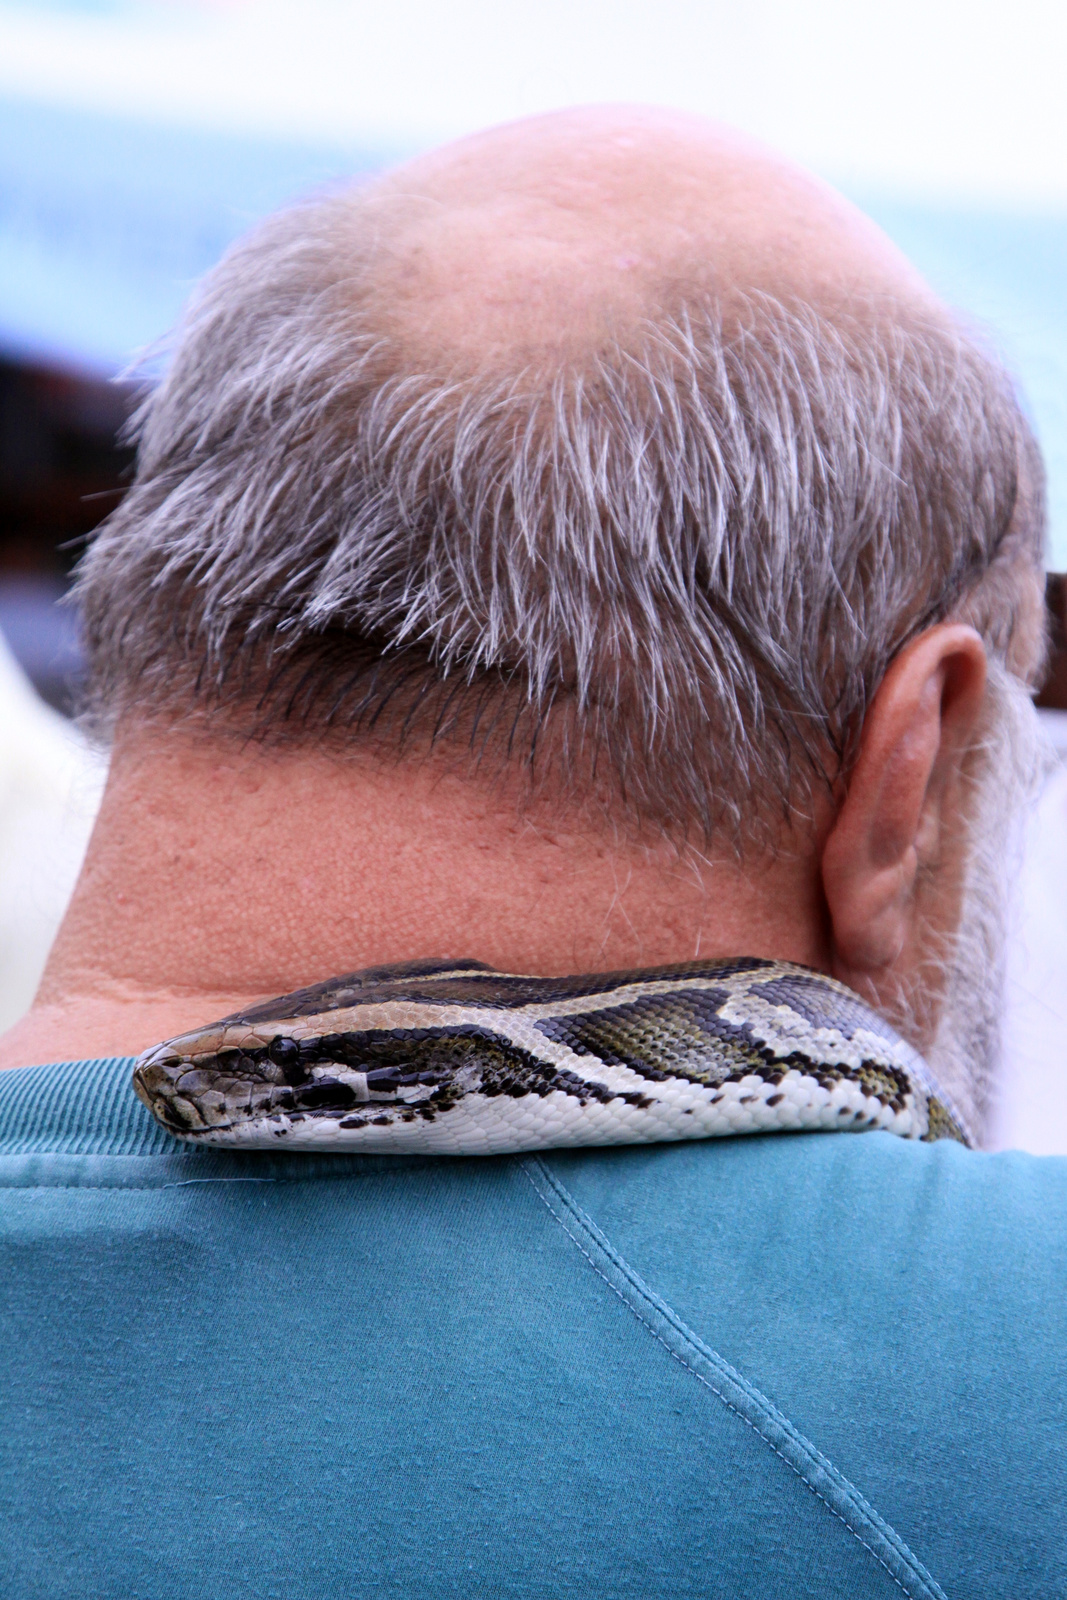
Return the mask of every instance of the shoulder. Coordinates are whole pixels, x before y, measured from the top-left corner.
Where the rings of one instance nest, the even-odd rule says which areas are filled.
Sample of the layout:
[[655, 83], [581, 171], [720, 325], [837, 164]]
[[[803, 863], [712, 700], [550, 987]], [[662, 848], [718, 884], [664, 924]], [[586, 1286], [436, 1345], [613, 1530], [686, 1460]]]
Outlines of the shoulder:
[[946, 1140], [930, 1146], [869, 1134], [762, 1138], [552, 1158], [552, 1170], [631, 1266], [718, 1354], [772, 1401], [860, 1490], [954, 1595], [1029, 1592], [1024, 1574], [1044, 1574], [1034, 1593], [1048, 1592], [1051, 1572], [1067, 1587], [1067, 1552], [1058, 1514], [1067, 1490], [1062, 1444], [1067, 1360], [1067, 1159], [971, 1153]]
[[[884, 1290], [888, 1266], [904, 1252], [913, 1270], [936, 1266], [937, 1282], [946, 1293], [958, 1277], [968, 1281], [972, 1261], [988, 1273], [997, 1269], [988, 1247], [997, 1241], [1026, 1252], [1026, 1273], [1012, 1272], [1013, 1291], [1034, 1294], [1067, 1260], [1067, 1158], [968, 1151], [950, 1139], [927, 1144], [876, 1134], [783, 1135], [551, 1154], [560, 1178], [616, 1225], [632, 1231], [635, 1244], [647, 1229], [649, 1245], [685, 1221], [687, 1233], [699, 1222], [701, 1248], [727, 1247], [729, 1261], [746, 1277], [755, 1263], [748, 1260], [748, 1249], [781, 1251], [780, 1269], [820, 1238], [829, 1249], [819, 1257], [829, 1273], [842, 1250], [849, 1252], [849, 1279], [862, 1275], [872, 1290]], [[749, 1231], [729, 1228], [736, 1215], [774, 1226], [774, 1237], [757, 1246]]]

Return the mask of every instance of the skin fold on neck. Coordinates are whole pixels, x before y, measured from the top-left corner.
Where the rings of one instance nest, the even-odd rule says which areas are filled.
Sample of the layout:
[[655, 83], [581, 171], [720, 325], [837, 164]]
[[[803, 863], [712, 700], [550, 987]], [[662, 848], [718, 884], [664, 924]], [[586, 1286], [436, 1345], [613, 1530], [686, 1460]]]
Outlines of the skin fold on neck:
[[141, 725], [120, 729], [104, 800], [79, 882], [30, 1013], [0, 1041], [0, 1067], [133, 1052], [244, 1005], [365, 965], [427, 957], [473, 957], [500, 969], [546, 975], [653, 965], [711, 955], [760, 955], [826, 967], [827, 946], [816, 851], [782, 852], [771, 863], [681, 855], [669, 842], [636, 843], [546, 797], [518, 805], [505, 784], [482, 779], [437, 756], [386, 761], [359, 750], [343, 757], [308, 749], [267, 750], [215, 733]]

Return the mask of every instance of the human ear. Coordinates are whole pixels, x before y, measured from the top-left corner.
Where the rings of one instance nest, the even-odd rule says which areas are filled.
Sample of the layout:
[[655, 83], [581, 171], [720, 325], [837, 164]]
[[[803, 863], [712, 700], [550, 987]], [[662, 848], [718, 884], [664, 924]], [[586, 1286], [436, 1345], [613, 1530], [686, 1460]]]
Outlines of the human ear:
[[865, 718], [859, 753], [847, 781], [846, 793], [824, 848], [821, 877], [831, 926], [833, 970], [844, 982], [867, 993], [889, 974], [906, 982], [921, 954], [925, 932], [953, 932], [958, 917], [966, 848], [967, 760], [977, 732], [985, 693], [986, 659], [983, 641], [971, 626], [948, 623], [933, 626], [908, 644], [891, 663]]

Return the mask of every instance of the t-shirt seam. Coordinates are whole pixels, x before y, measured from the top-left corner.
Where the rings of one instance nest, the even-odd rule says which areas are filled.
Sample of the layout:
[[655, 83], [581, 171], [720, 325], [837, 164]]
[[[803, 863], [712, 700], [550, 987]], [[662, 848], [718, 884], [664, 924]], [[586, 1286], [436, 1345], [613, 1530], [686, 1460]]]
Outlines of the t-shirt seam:
[[[585, 1232], [595, 1226], [540, 1158], [522, 1162], [523, 1172], [546, 1208], [595, 1273], [678, 1364], [712, 1393], [768, 1446], [879, 1564], [900, 1590], [912, 1600], [933, 1596], [945, 1600], [944, 1593], [930, 1574], [913, 1573], [921, 1589], [907, 1588], [885, 1559], [826, 1497], [797, 1464], [789, 1459], [756, 1423], [719, 1388], [675, 1351], [654, 1325], [607, 1275], [553, 1206], [530, 1170], [537, 1167]], [[790, 1423], [792, 1431], [817, 1458], [833, 1471], [852, 1492], [852, 1502], [856, 1510], [865, 1515], [867, 1508], [857, 1489]], [[651, 1305], [656, 1305], [652, 1294], [617, 1250], [612, 1250], [637, 1293]], [[750, 1384], [744, 1386], [767, 1412], [773, 1411], [772, 1403]], [[894, 1531], [894, 1536], [903, 1549], [896, 1552], [909, 1564], [919, 1565], [912, 1552]], [[672, 1313], [674, 1321], [692, 1343], [693, 1336], [677, 1313]], [[723, 1357], [716, 1357], [724, 1366], [728, 1366]]]
[[[44, 1182], [24, 1183], [0, 1182], [0, 1192], [29, 1192], [54, 1190], [68, 1192], [161, 1192], [165, 1190], [196, 1185], [244, 1183], [285, 1184], [372, 1180], [382, 1175], [415, 1170], [424, 1171], [426, 1166], [413, 1167], [407, 1163], [391, 1164], [378, 1167], [373, 1171], [260, 1176], [240, 1175], [195, 1177], [160, 1183], [126, 1183], [119, 1181], [112, 1183]], [[29, 1159], [42, 1153], [34, 1152], [28, 1157], [18, 1157], [14, 1159]], [[118, 1159], [109, 1155], [94, 1159]], [[153, 1159], [149, 1156], [133, 1159]], [[5, 1158], [0, 1151], [0, 1160]]]

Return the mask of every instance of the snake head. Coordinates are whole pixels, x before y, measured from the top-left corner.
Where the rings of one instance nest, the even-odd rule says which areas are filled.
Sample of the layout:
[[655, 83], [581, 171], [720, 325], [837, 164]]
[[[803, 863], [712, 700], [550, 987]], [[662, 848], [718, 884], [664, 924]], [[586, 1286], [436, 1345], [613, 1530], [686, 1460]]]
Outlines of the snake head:
[[314, 1015], [286, 1016], [286, 1005], [277, 1004], [273, 1020], [236, 1017], [175, 1037], [143, 1053], [133, 1072], [133, 1088], [163, 1127], [179, 1137], [210, 1142], [270, 1143], [293, 1132], [298, 1123], [338, 1121], [351, 1130], [361, 1126], [360, 1116], [373, 1118], [392, 1105], [403, 1119], [432, 1116], [451, 1105], [450, 1086], [472, 1048], [470, 1039], [423, 1041], [403, 1029], [367, 1029], [373, 1008], [359, 1011], [360, 1029], [351, 1029], [352, 1014], [341, 1006]]
[[238, 1118], [244, 1123], [297, 1110], [298, 1097], [314, 1086], [310, 1053], [287, 1031], [272, 1032], [268, 1026], [252, 1031], [246, 1025], [223, 1023], [183, 1034], [150, 1049], [140, 1057], [133, 1072], [134, 1091], [162, 1125], [178, 1136], [195, 1138], [226, 1131]]

